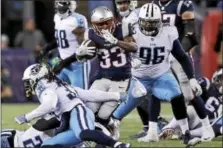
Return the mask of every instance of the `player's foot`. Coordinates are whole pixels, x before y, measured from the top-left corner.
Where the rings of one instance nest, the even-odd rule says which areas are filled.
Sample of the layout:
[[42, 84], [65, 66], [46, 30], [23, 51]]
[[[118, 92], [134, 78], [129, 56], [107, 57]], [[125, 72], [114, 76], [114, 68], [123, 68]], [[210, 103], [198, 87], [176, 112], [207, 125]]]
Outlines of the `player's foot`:
[[113, 119], [113, 120], [112, 124], [109, 125], [110, 127], [113, 139], [118, 140], [119, 140], [120, 136], [119, 129], [120, 121], [116, 119]]
[[207, 142], [212, 141], [212, 140], [215, 136], [215, 134], [212, 127], [210, 125], [209, 127], [205, 127], [205, 131], [203, 131], [202, 140], [203, 142]]
[[159, 140], [158, 134], [157, 131], [148, 131], [147, 135], [143, 137], [138, 139], [138, 142], [158, 142]]
[[130, 148], [131, 147], [130, 143], [121, 143], [121, 142], [113, 147], [118, 148]]
[[200, 143], [201, 141], [201, 139], [196, 137], [193, 138], [190, 133], [188, 129], [183, 136], [182, 134], [183, 143], [187, 146], [186, 147], [196, 146], [194, 145], [196, 145]]
[[147, 133], [148, 129], [145, 129], [144, 127], [144, 129], [139, 132], [139, 133], [129, 136], [129, 138], [134, 139], [142, 138], [143, 137], [147, 135]]

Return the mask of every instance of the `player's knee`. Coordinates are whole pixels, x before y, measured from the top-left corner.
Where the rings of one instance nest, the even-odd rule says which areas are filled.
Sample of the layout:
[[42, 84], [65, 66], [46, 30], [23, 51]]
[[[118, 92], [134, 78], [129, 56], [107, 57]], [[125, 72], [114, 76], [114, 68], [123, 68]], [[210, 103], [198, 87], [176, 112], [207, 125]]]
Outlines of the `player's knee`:
[[134, 99], [135, 98], [139, 98], [143, 97], [147, 95], [147, 91], [145, 87], [139, 82], [136, 82], [135, 85], [132, 90], [131, 93]]

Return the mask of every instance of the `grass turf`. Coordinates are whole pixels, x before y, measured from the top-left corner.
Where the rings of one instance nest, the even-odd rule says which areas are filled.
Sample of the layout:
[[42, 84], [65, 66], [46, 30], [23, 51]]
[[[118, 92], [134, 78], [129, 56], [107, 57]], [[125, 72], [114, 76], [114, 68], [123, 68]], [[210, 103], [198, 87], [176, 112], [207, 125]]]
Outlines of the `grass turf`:
[[[130, 114], [122, 121], [120, 130], [121, 136], [120, 140], [124, 142], [128, 142], [132, 144], [132, 147], [184, 147], [184, 146], [181, 141], [177, 140], [160, 140], [159, 142], [155, 143], [140, 143], [135, 140], [129, 139], [129, 136], [138, 132], [141, 130], [142, 126], [141, 122], [136, 112], [137, 111], [134, 111]], [[14, 117], [16, 116], [27, 113], [39, 105], [35, 104], [2, 104], [1, 109], [1, 126], [3, 129], [6, 128], [11, 128], [21, 130], [23, 130], [29, 127], [28, 125], [24, 124], [25, 125], [20, 125], [16, 123], [15, 124]], [[196, 146], [197, 147], [203, 147], [207, 148], [212, 147], [223, 147], [222, 137], [218, 137], [211, 142], [206, 143], [202, 143]], [[169, 118], [167, 119], [171, 118], [172, 112], [169, 104], [162, 104], [162, 110], [161, 112], [162, 116]]]

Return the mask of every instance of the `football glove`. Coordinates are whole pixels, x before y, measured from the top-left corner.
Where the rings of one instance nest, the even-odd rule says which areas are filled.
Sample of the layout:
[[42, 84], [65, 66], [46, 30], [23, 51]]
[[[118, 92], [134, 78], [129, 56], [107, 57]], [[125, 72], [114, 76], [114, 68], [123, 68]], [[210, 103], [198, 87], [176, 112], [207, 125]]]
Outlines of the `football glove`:
[[201, 87], [195, 78], [193, 78], [189, 80], [191, 87], [196, 96], [200, 96], [202, 93], [202, 88]]
[[139, 59], [133, 58], [131, 62], [132, 68], [135, 69], [139, 68], [142, 63], [141, 62]]
[[109, 42], [109, 43], [113, 45], [117, 45], [118, 41], [118, 39], [117, 39], [107, 30], [102, 30], [102, 34], [103, 38]]
[[15, 117], [15, 121], [19, 124], [27, 123], [28, 122], [25, 117], [25, 115], [23, 115]]
[[80, 57], [83, 56], [90, 55], [88, 56], [93, 56], [95, 53], [95, 47], [90, 47], [86, 46], [92, 41], [88, 40], [90, 41], [85, 42], [87, 41], [83, 41], [81, 45], [79, 47], [76, 52], [76, 55]]

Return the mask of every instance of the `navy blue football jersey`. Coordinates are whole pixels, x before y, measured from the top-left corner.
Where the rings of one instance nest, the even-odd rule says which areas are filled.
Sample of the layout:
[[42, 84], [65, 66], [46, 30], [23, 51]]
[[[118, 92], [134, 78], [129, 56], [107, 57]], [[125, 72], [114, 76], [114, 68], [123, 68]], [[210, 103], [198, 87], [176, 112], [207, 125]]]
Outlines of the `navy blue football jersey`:
[[158, 5], [160, 7], [162, 15], [162, 19], [164, 24], [175, 25], [177, 27], [179, 34], [179, 39], [181, 40], [183, 36], [184, 28], [183, 22], [181, 18], [181, 16], [184, 12], [189, 11], [193, 11], [193, 4], [191, 0], [169, 0], [169, 2], [164, 5], [161, 4], [160, 0], [155, 0], [154, 3]]
[[210, 80], [204, 77], [200, 78], [199, 77], [198, 81], [202, 88], [203, 93], [202, 93], [201, 97], [204, 101], [205, 103], [205, 107], [207, 111], [210, 121], [212, 121], [220, 116], [220, 115], [222, 111], [222, 94], [219, 93], [219, 91], [214, 84], [211, 83]]
[[[100, 67], [99, 74], [99, 78], [105, 78], [117, 81], [126, 79], [131, 77], [131, 53], [126, 51], [121, 48], [117, 46], [112, 46], [102, 37], [97, 34], [93, 29], [89, 29], [88, 36], [88, 38], [96, 43], [98, 59], [99, 59]], [[113, 34], [115, 38], [117, 38], [119, 40], [123, 40], [123, 37], [122, 28], [121, 24], [117, 24]]]

